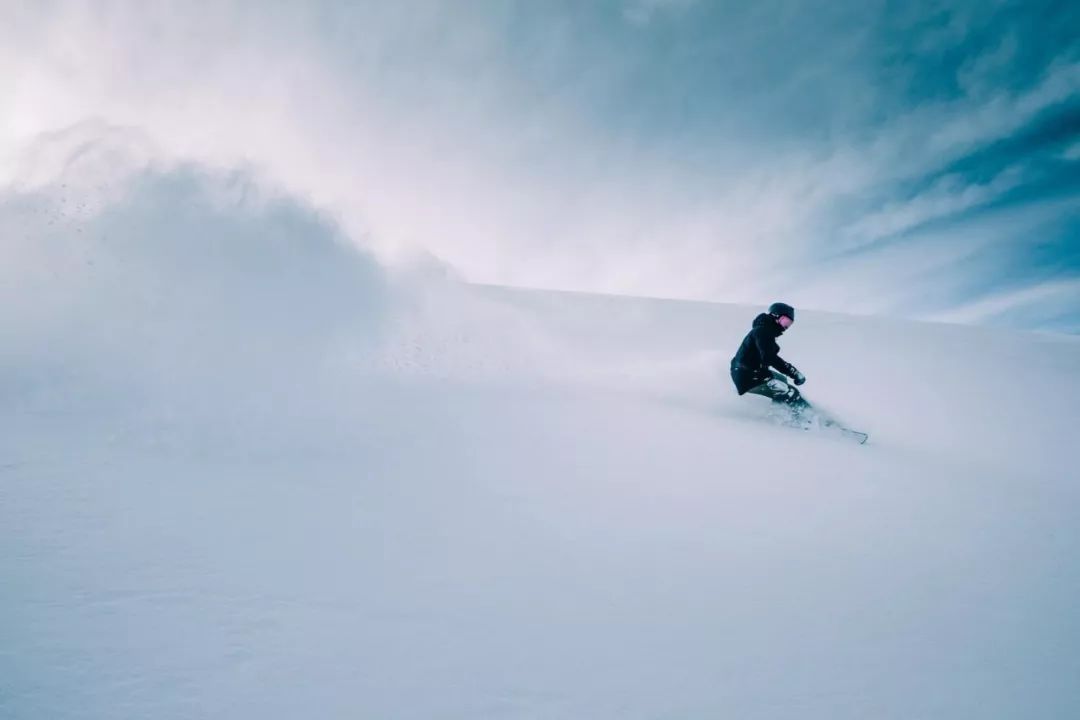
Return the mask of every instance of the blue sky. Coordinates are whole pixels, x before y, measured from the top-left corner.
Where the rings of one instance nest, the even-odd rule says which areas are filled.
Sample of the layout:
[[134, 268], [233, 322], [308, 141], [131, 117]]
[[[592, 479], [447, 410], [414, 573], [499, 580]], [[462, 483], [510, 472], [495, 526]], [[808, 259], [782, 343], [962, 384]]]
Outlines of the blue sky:
[[0, 61], [7, 69], [0, 97], [9, 110], [0, 121], [0, 179], [11, 191], [47, 181], [71, 142], [108, 144], [146, 164], [195, 163], [244, 171], [336, 220], [346, 235], [392, 264], [427, 252], [470, 281], [741, 302], [784, 299], [798, 306], [1080, 332], [1080, 24], [1080, 9], [1067, 2], [708, 2], [704, 0], [323, 2], [306, 3], [22, 3], [0, 8]]

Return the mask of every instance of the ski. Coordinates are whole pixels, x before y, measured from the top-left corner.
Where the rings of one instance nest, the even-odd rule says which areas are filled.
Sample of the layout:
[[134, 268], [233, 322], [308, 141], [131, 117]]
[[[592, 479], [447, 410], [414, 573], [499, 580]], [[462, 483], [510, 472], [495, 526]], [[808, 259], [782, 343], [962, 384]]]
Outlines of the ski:
[[837, 429], [842, 436], [854, 440], [860, 444], [865, 444], [868, 440], [868, 433], [863, 432], [847, 428], [839, 427]]
[[831, 419], [821, 418], [819, 425], [823, 430], [830, 430], [848, 439], [854, 440], [860, 444], [865, 444], [869, 437], [867, 433], [851, 429], [843, 426]]

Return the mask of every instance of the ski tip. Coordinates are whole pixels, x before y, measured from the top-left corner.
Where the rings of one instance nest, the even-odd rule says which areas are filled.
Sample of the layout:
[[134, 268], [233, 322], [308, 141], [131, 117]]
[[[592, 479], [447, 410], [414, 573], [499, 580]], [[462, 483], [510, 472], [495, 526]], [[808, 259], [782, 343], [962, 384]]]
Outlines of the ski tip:
[[842, 428], [841, 433], [845, 436], [850, 438], [861, 444], [866, 444], [869, 438], [868, 434], [860, 431], [850, 430], [852, 429]]

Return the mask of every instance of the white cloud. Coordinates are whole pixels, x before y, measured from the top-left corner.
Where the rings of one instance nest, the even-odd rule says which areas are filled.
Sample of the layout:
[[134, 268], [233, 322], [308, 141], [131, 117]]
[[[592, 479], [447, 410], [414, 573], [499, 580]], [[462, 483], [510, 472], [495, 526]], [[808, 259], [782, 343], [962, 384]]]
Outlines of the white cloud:
[[[1016, 177], [1006, 174], [980, 187], [945, 181], [907, 202], [890, 201], [893, 184], [920, 177], [981, 145], [1007, 135], [1080, 87], [1080, 64], [1056, 66], [1033, 91], [989, 94], [915, 108], [880, 127], [819, 140], [772, 142], [718, 132], [684, 136], [677, 142], [607, 127], [580, 107], [580, 93], [593, 88], [566, 74], [539, 80], [510, 63], [505, 29], [490, 8], [419, 0], [402, 4], [366, 3], [282, 6], [272, 13], [256, 3], [222, 2], [196, 9], [186, 4], [62, 3], [0, 7], [0, 62], [14, 70], [0, 92], [0, 184], [42, 182], [54, 171], [42, 157], [31, 158], [36, 136], [98, 118], [110, 133], [126, 127], [161, 165], [190, 159], [219, 169], [241, 167], [332, 215], [356, 242], [368, 245], [389, 261], [428, 251], [452, 264], [469, 281], [739, 301], [773, 294], [791, 261], [810, 272], [822, 252], [835, 250], [838, 237], [858, 244], [972, 207], [1007, 189]], [[685, 0], [637, 0], [622, 7], [644, 23], [660, 12], [683, 12], [691, 4]], [[535, 54], [564, 60], [576, 50], [554, 30]], [[734, 96], [722, 112], [755, 112]], [[887, 297], [892, 286], [881, 277], [873, 299]], [[855, 63], [853, 45], [834, 61]], [[821, 307], [833, 293], [810, 297]], [[849, 219], [869, 204], [864, 218]]]
[[1080, 278], [1073, 278], [1030, 284], [1019, 288], [992, 294], [942, 313], [935, 314], [932, 318], [940, 321], [979, 324], [1013, 313], [1028, 313], [1040, 316], [1047, 315], [1046, 307], [1061, 308], [1075, 303], [1075, 299], [1080, 296]]
[[899, 234], [918, 226], [936, 219], [951, 217], [990, 201], [1019, 185], [1022, 179], [1022, 170], [1013, 166], [1003, 171], [986, 183], [970, 184], [955, 174], [945, 175], [924, 191], [905, 201], [887, 203], [883, 208], [863, 216], [846, 228], [844, 234], [855, 247]]
[[790, 282], [795, 302], [821, 309], [832, 309], [871, 314], [897, 314], [934, 320], [944, 319], [946, 310], [966, 303], [971, 298], [993, 293], [998, 284], [1015, 274], [1018, 250], [1011, 244], [1016, 237], [1038, 237], [1055, 219], [1075, 213], [1080, 205], [1075, 199], [1066, 198], [997, 209], [947, 227], [928, 226], [914, 230], [901, 242], [885, 242], [871, 250], [857, 250], [816, 264], [811, 271], [797, 265], [786, 269], [785, 282]]
[[[353, 237], [371, 243], [387, 259], [427, 248], [478, 281], [656, 294], [706, 295], [735, 278], [796, 225], [805, 211], [784, 192], [802, 193], [806, 183], [764, 166], [696, 179], [652, 148], [623, 144], [578, 120], [556, 95], [523, 110], [504, 107], [506, 84], [498, 80], [497, 53], [476, 51], [463, 68], [440, 67], [443, 54], [460, 61], [453, 48], [433, 47], [425, 58], [401, 57], [392, 44], [415, 29], [411, 17], [403, 31], [393, 13], [373, 16], [358, 53], [369, 60], [343, 64], [299, 19], [292, 30], [258, 19], [253, 28], [234, 4], [197, 18], [173, 6], [112, 9], [99, 17], [72, 3], [36, 39], [25, 43], [25, 73], [13, 100], [19, 109], [16, 136], [31, 128], [63, 128], [91, 116], [138, 129], [152, 139], [166, 160], [190, 158], [214, 166], [250, 165], [267, 178], [335, 215]], [[732, 156], [733, 166], [748, 163], [752, 153], [746, 149]]]
[[921, 140], [926, 144], [923, 153], [930, 156], [941, 155], [945, 158], [953, 157], [979, 144], [1006, 137], [1020, 128], [1043, 110], [1060, 103], [1080, 92], [1080, 61], [1053, 66], [1039, 84], [1030, 90], [1017, 95], [1002, 92], [974, 105], [967, 102], [963, 112], [952, 112], [940, 128]]

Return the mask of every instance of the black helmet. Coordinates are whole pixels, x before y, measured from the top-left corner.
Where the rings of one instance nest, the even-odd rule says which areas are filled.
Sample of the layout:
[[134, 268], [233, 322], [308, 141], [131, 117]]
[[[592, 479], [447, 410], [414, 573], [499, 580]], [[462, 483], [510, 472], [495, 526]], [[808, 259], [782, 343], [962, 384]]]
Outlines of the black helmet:
[[795, 312], [793, 307], [785, 303], [779, 302], [775, 302], [769, 306], [768, 311], [769, 314], [775, 316], [788, 316], [793, 322], [795, 318]]

